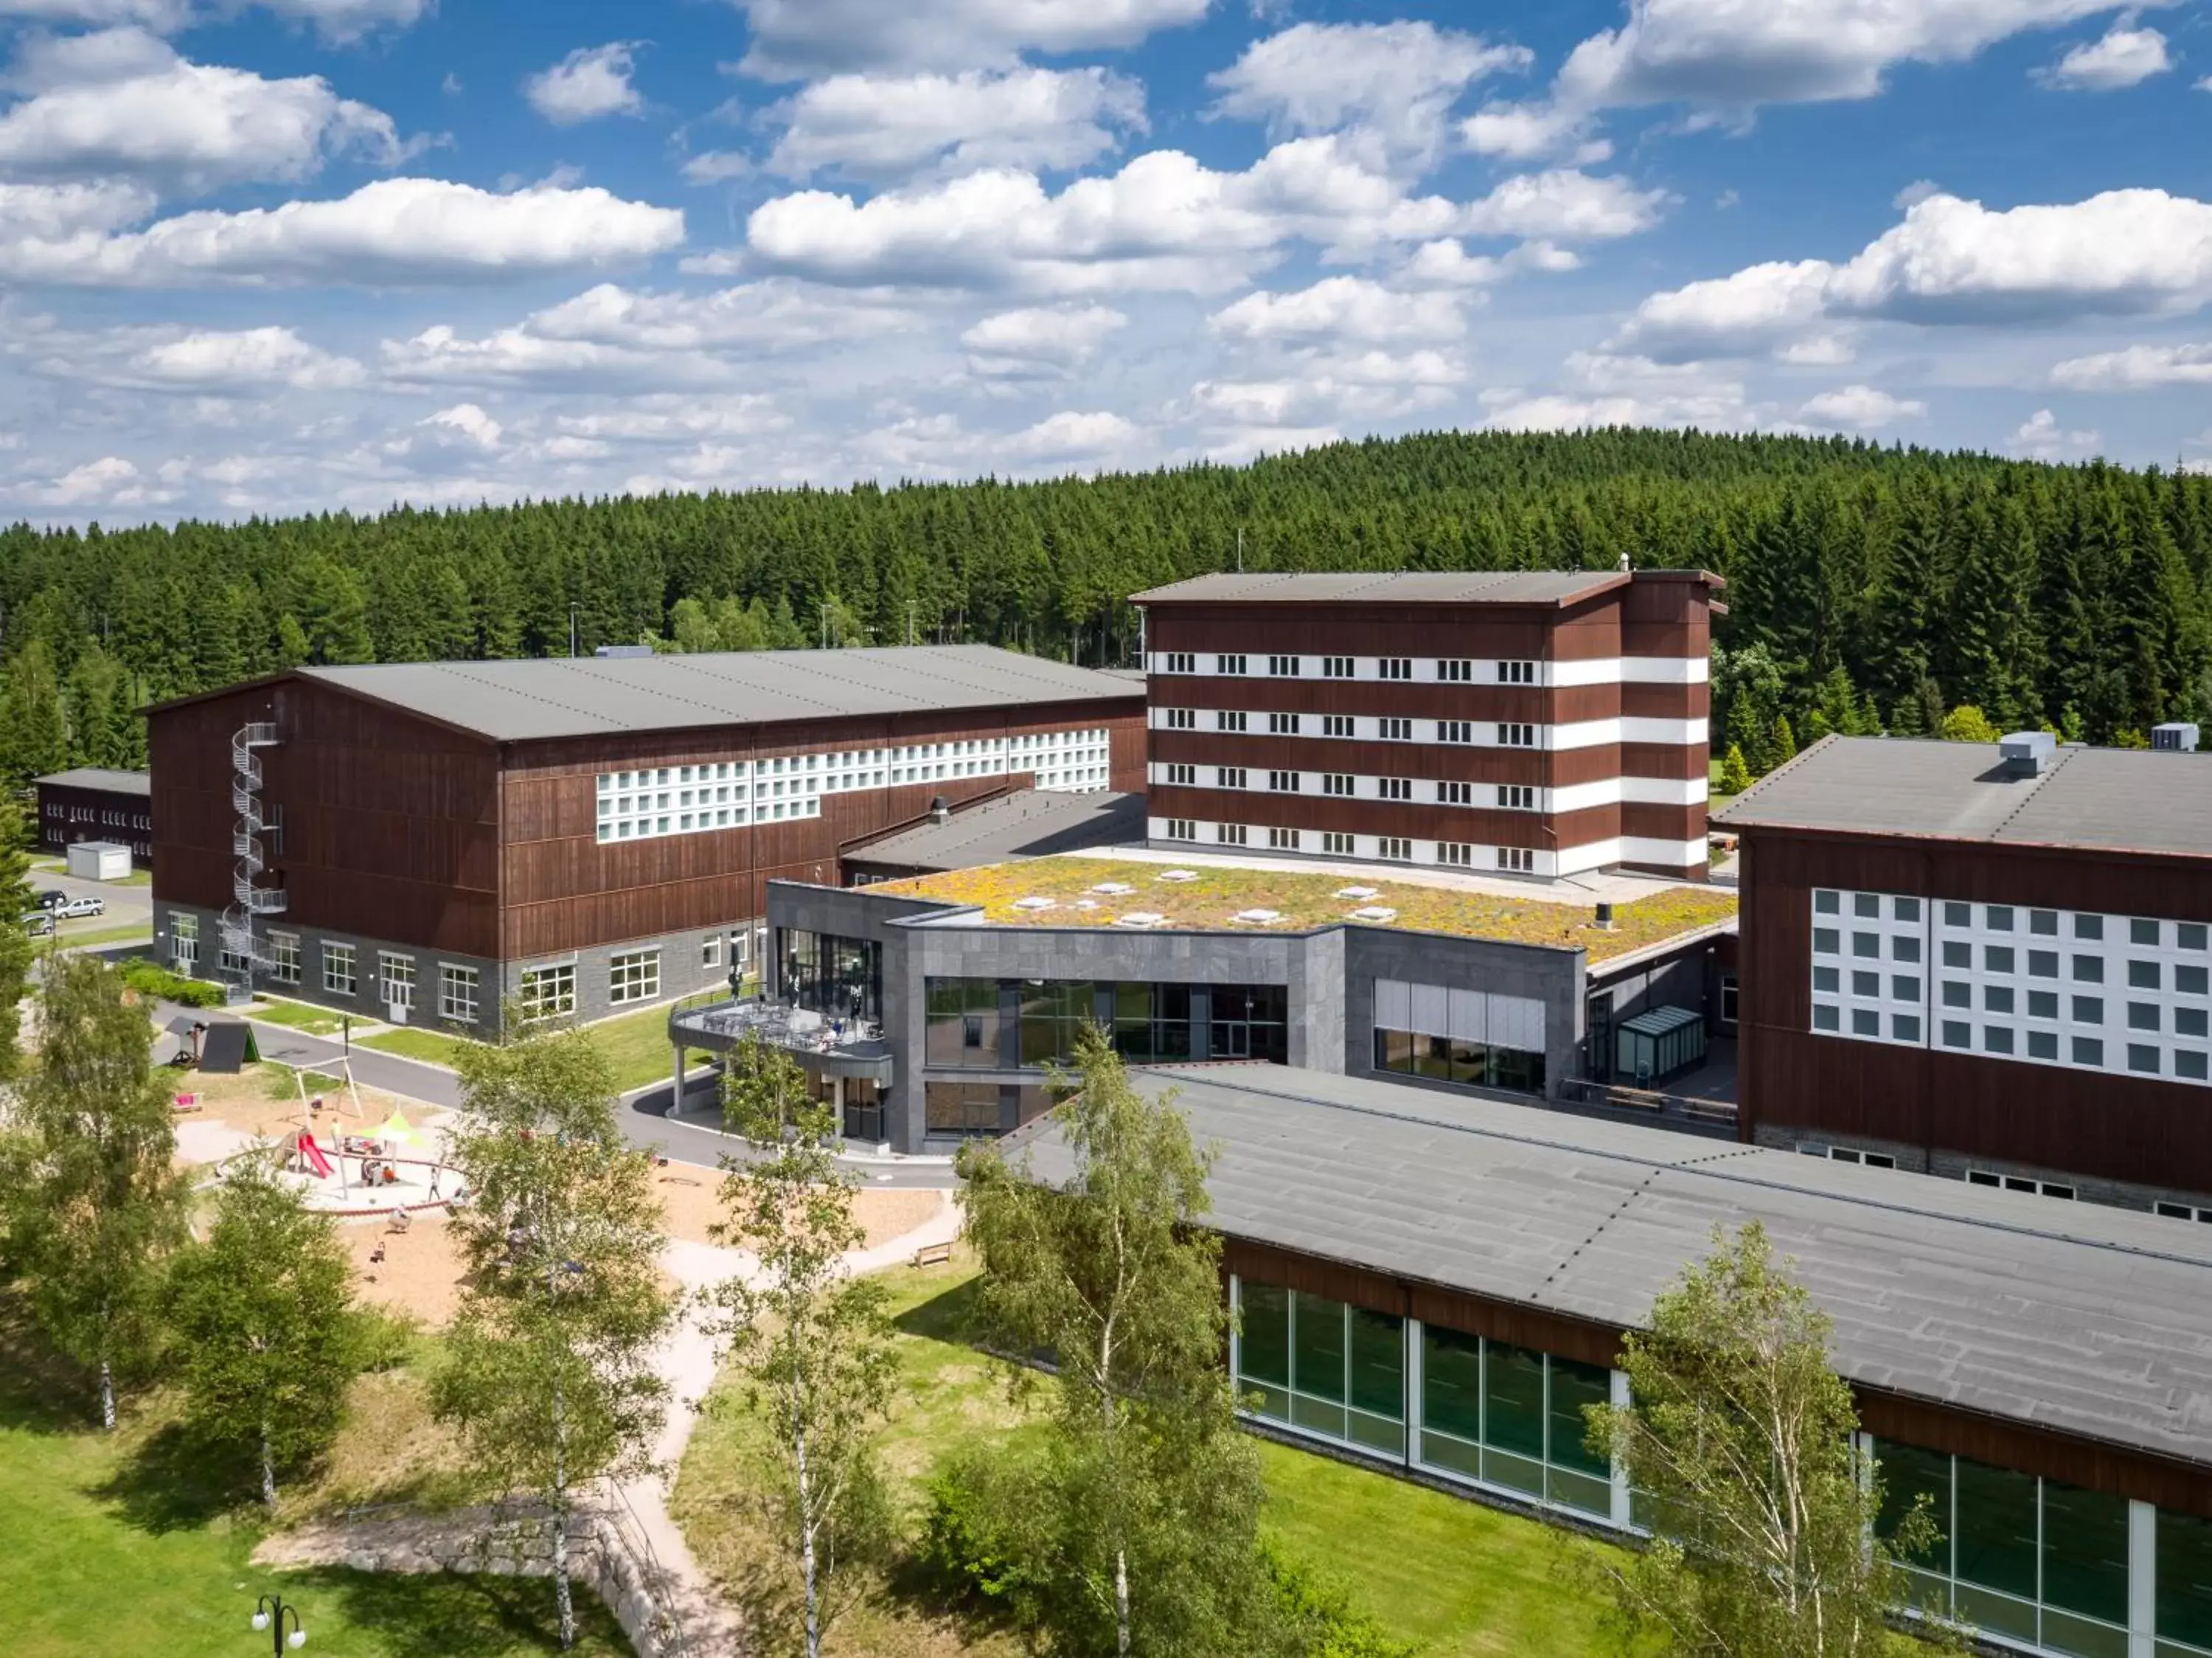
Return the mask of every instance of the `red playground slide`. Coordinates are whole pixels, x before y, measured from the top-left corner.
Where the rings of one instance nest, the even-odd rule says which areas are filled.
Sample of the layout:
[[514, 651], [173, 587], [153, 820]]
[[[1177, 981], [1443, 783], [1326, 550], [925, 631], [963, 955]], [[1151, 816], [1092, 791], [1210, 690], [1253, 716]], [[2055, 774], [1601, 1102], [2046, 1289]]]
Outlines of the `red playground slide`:
[[333, 1173], [332, 1165], [309, 1133], [302, 1131], [296, 1138], [296, 1149], [315, 1176], [320, 1179], [328, 1179]]

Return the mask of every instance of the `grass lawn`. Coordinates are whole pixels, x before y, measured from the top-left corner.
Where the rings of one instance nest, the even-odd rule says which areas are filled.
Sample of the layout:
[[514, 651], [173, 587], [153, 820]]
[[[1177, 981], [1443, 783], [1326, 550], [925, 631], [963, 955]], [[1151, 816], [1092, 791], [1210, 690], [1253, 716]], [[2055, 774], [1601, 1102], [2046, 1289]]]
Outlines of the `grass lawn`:
[[[1583, 948], [1593, 963], [1729, 918], [1736, 911], [1735, 893], [1684, 887], [1614, 907], [1614, 926], [1600, 931], [1590, 905], [1396, 881], [1378, 871], [1360, 879], [1371, 895], [1338, 897], [1351, 882], [1346, 876], [1194, 864], [1182, 881], [1146, 862], [1062, 855], [887, 882], [886, 893], [977, 905], [991, 925], [1110, 929], [1125, 915], [1158, 915], [1157, 925], [1279, 931], [1304, 930], [1353, 919], [1356, 911], [1376, 908], [1390, 912], [1370, 919], [1393, 928], [1532, 944]], [[1234, 918], [1250, 911], [1273, 911], [1275, 920], [1246, 924]]]
[[392, 1028], [359, 1039], [357, 1045], [415, 1059], [451, 1067], [467, 1045], [467, 1039], [433, 1030], [413, 1027]]
[[[672, 1060], [667, 1037], [668, 1006], [662, 1004], [586, 1026], [585, 1033], [607, 1057], [614, 1070], [617, 1088], [623, 1093], [670, 1077]], [[427, 1028], [403, 1027], [361, 1039], [362, 1046], [453, 1067], [471, 1039]]]
[[[159, 1400], [131, 1409], [112, 1437], [87, 1424], [82, 1381], [44, 1359], [23, 1329], [15, 1297], [0, 1294], [0, 1645], [13, 1658], [238, 1658], [266, 1647], [247, 1627], [257, 1595], [273, 1591], [298, 1604], [311, 1651], [360, 1658], [526, 1658], [558, 1652], [550, 1584], [487, 1576], [381, 1576], [334, 1569], [277, 1573], [249, 1564], [260, 1532], [253, 1510], [234, 1507], [233, 1490], [212, 1489], [203, 1460], [184, 1452]], [[586, 1591], [577, 1597], [585, 1636], [574, 1650], [591, 1658], [615, 1658], [631, 1650], [600, 1604]]]
[[128, 943], [150, 944], [152, 941], [151, 923], [146, 922], [134, 924], [98, 927], [87, 930], [77, 930], [64, 927], [58, 935], [58, 943], [65, 948], [94, 948]]
[[1723, 760], [1717, 759], [1709, 760], [1709, 789], [1708, 814], [1718, 812], [1732, 802], [1738, 796], [1721, 792], [1720, 787], [1723, 770]]
[[343, 1027], [341, 1015], [309, 1004], [270, 999], [247, 1010], [247, 1016], [252, 1019], [295, 1029], [308, 1034], [321, 1036], [339, 1034]]
[[[1581, 1658], [1602, 1649], [1596, 1602], [1553, 1576], [1569, 1539], [1554, 1528], [1294, 1448], [1261, 1444], [1269, 1497], [1264, 1525], [1295, 1556], [1317, 1564], [1396, 1637], [1421, 1643], [1424, 1658]], [[945, 1452], [978, 1437], [1024, 1434], [1024, 1409], [1007, 1398], [1002, 1368], [958, 1339], [975, 1270], [964, 1259], [948, 1266], [887, 1273], [896, 1300], [902, 1399], [879, 1442], [892, 1496], [911, 1527], [920, 1511], [924, 1478]], [[778, 1564], [743, 1496], [757, 1486], [748, 1423], [720, 1388], [716, 1405], [702, 1421], [684, 1460], [672, 1508], [698, 1557], [744, 1596], [774, 1594]], [[831, 1649], [844, 1658], [938, 1658], [939, 1654], [975, 1653], [1010, 1658], [1020, 1649], [1009, 1635], [970, 1630], [890, 1589], [878, 1589], [832, 1635]]]
[[[37, 856], [29, 860], [33, 873], [43, 875], [67, 875], [66, 858], [49, 856]], [[134, 869], [130, 875], [121, 879], [100, 882], [102, 887], [149, 887], [152, 882], [150, 869]]]

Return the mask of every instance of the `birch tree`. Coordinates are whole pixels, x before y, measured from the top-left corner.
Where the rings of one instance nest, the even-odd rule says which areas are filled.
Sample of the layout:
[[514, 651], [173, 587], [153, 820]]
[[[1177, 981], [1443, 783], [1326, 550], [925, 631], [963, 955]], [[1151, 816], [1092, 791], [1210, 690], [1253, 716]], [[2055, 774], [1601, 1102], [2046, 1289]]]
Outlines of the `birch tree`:
[[807, 1658], [819, 1658], [825, 1633], [860, 1581], [854, 1569], [877, 1555], [884, 1539], [885, 1508], [872, 1438], [890, 1405], [896, 1376], [886, 1289], [879, 1281], [847, 1272], [843, 1258], [866, 1240], [854, 1211], [854, 1186], [836, 1159], [834, 1112], [808, 1095], [803, 1075], [789, 1058], [750, 1039], [732, 1058], [724, 1092], [726, 1125], [750, 1142], [750, 1156], [726, 1160], [717, 1241], [750, 1252], [758, 1265], [710, 1292], [743, 1379], [743, 1399], [772, 1447], [781, 1540], [793, 1556], [800, 1581], [802, 1647]]
[[26, 829], [23, 812], [12, 798], [0, 794], [0, 1088], [15, 1081], [21, 1072], [21, 1005], [28, 981], [35, 949], [22, 917], [32, 907], [28, 856], [25, 851]]
[[189, 1419], [203, 1436], [219, 1443], [253, 1448], [263, 1502], [273, 1515], [277, 1502], [276, 1472], [309, 1461], [331, 1442], [343, 1422], [347, 1388], [367, 1361], [362, 1318], [352, 1295], [352, 1265], [331, 1216], [308, 1210], [299, 1190], [277, 1176], [266, 1158], [248, 1156], [229, 1166], [206, 1241], [179, 1256], [170, 1277], [170, 1309]]
[[[1892, 1649], [1888, 1617], [1909, 1598], [1899, 1560], [1936, 1541], [1936, 1523], [1924, 1496], [1886, 1541], [1875, 1534], [1881, 1480], [1853, 1443], [1857, 1416], [1848, 1387], [1829, 1362], [1830, 1319], [1772, 1258], [1764, 1228], [1755, 1221], [1731, 1237], [1716, 1227], [1712, 1256], [1688, 1268], [1656, 1301], [1647, 1330], [1626, 1335], [1620, 1363], [1631, 1380], [1632, 1405], [1589, 1407], [1590, 1444], [1607, 1450], [1649, 1506], [1655, 1539], [1641, 1553], [1591, 1552], [1585, 1560], [1610, 1594], [1623, 1650], [1705, 1658], [1856, 1658]], [[1931, 1623], [1923, 1632], [1942, 1642], [1950, 1633]]]
[[27, 1284], [33, 1316], [54, 1346], [95, 1373], [102, 1426], [115, 1427], [117, 1376], [149, 1357], [156, 1343], [161, 1271], [166, 1256], [185, 1239], [186, 1183], [174, 1164], [173, 1114], [167, 1088], [152, 1065], [153, 1030], [143, 1009], [127, 1003], [120, 977], [94, 957], [56, 954], [46, 960], [39, 1003], [40, 1043], [36, 1064], [19, 1091], [13, 1125], [0, 1144], [0, 1209], [7, 1258]]
[[649, 1158], [622, 1143], [615, 1116], [616, 1087], [606, 1059], [584, 1033], [528, 1029], [508, 1046], [470, 1049], [459, 1064], [465, 1112], [448, 1151], [469, 1195], [451, 1222], [468, 1269], [462, 1302], [446, 1339], [447, 1359], [433, 1380], [433, 1400], [439, 1417], [457, 1424], [480, 1471], [544, 1502], [553, 1523], [553, 1574], [562, 1648], [574, 1644], [575, 1626], [565, 1533], [580, 1490], [598, 1478], [642, 1468], [663, 1419], [667, 1387], [651, 1367], [653, 1351], [668, 1328], [675, 1305], [658, 1271], [660, 1211], [652, 1192]]
[[1055, 1112], [1069, 1168], [1065, 1178], [1042, 1179], [1027, 1155], [1012, 1162], [996, 1143], [974, 1143], [962, 1155], [966, 1234], [983, 1259], [977, 1307], [981, 1333], [1002, 1353], [1051, 1355], [1055, 1365], [1041, 1506], [1055, 1533], [1041, 1543], [1055, 1642], [1063, 1650], [1177, 1658], [1271, 1650], [1273, 1604], [1256, 1538], [1261, 1487], [1255, 1450], [1235, 1429], [1233, 1397], [1224, 1364], [1228, 1329], [1217, 1235], [1203, 1228], [1211, 1155], [1195, 1148], [1171, 1094], [1151, 1099], [1136, 1091], [1101, 1033], [1090, 1030], [1078, 1042], [1081, 1090]]

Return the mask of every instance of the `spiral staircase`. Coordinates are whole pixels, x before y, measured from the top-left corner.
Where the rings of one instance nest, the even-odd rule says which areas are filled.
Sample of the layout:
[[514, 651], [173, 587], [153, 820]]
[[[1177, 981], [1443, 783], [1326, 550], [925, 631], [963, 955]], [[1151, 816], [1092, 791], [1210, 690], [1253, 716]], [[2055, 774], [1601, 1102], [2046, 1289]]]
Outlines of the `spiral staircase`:
[[282, 888], [258, 884], [267, 868], [262, 838], [270, 827], [261, 798], [264, 778], [257, 750], [274, 746], [281, 740], [274, 722], [252, 722], [240, 728], [232, 738], [234, 831], [233, 901], [221, 917], [220, 931], [228, 972], [237, 978], [240, 989], [251, 993], [254, 970], [269, 966], [270, 954], [256, 924], [259, 918], [283, 913], [287, 903]]

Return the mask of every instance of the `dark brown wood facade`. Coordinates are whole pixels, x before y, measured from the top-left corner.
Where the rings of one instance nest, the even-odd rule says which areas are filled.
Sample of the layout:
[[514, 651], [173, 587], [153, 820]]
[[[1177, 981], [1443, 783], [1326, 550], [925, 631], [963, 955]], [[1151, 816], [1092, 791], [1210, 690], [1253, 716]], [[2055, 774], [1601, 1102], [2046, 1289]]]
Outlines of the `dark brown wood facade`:
[[82, 842], [108, 842], [130, 847], [134, 864], [143, 868], [151, 863], [153, 846], [150, 794], [95, 789], [41, 780], [36, 785], [39, 843], [43, 850], [59, 852]]
[[1142, 791], [1145, 748], [1141, 688], [1132, 683], [1128, 699], [501, 745], [300, 676], [173, 704], [150, 718], [155, 810], [156, 899], [219, 910], [230, 902], [233, 864], [232, 735], [250, 721], [276, 722], [283, 741], [257, 752], [266, 779], [262, 798], [283, 826], [264, 838], [270, 868], [262, 884], [282, 886], [289, 901], [279, 927], [318, 928], [495, 960], [526, 959], [684, 930], [704, 930], [765, 914], [765, 882], [776, 877], [836, 883], [840, 845], [921, 816], [939, 795], [956, 804], [1007, 786], [1004, 776], [949, 780], [824, 796], [820, 817], [604, 845], [596, 841], [596, 776], [605, 771], [1086, 728], [1109, 732], [1109, 788]]
[[1855, 1136], [2161, 1189], [2212, 1193], [2212, 1093], [2199, 1086], [1813, 1034], [1810, 1026], [1811, 893], [1814, 887], [2212, 922], [2212, 860], [1744, 826], [1740, 960], [1739, 1135], [1748, 1140], [1763, 1126]]
[[[2055, 1479], [2097, 1491], [2154, 1503], [2161, 1509], [2212, 1520], [2212, 1465], [2193, 1464], [1878, 1387], [1853, 1384], [1862, 1428], [1876, 1437]], [[1224, 1240], [1222, 1271], [1253, 1283], [1290, 1288], [1358, 1307], [1608, 1368], [1617, 1363], [1623, 1332], [1620, 1327], [1520, 1303], [1378, 1272], [1253, 1240], [1228, 1236]]]

